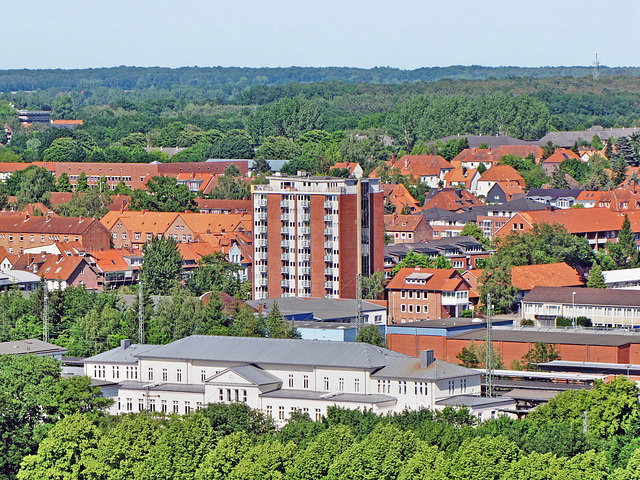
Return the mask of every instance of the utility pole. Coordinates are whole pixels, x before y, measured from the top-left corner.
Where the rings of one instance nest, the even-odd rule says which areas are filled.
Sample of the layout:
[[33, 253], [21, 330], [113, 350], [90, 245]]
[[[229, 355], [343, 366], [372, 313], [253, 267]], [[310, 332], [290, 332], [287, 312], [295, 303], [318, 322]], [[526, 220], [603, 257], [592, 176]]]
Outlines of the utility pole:
[[356, 295], [356, 334], [361, 330], [363, 326], [362, 305], [362, 296], [361, 275], [359, 272], [356, 277], [356, 290], [357, 288]]
[[45, 280], [43, 283], [44, 292], [43, 309], [43, 342], [49, 342], [49, 305], [48, 288]]
[[485, 391], [487, 397], [493, 397], [493, 356], [492, 333], [492, 327], [491, 318], [492, 310], [490, 298], [490, 294], [487, 294], [486, 304], [487, 308], [486, 325], [485, 356], [485, 364], [486, 368], [485, 381]]
[[139, 344], [144, 344], [144, 314], [143, 291], [143, 285], [142, 281], [139, 281], [138, 288], [138, 299], [139, 303], [138, 319], [139, 324], [138, 341]]
[[597, 53], [596, 51], [595, 59], [593, 63], [593, 68], [594, 66], [593, 72], [593, 76], [594, 80], [598, 80], [600, 75], [600, 73], [599, 66], [600, 66], [597, 55]]

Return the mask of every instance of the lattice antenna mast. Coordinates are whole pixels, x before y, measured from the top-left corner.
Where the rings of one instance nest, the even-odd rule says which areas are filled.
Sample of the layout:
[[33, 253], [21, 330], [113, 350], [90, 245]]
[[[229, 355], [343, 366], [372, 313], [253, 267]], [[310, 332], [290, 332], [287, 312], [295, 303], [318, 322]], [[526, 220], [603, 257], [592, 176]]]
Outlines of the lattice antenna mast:
[[593, 76], [594, 80], [598, 80], [600, 76], [600, 71], [599, 66], [600, 68], [600, 62], [599, 64], [597, 53], [596, 53], [594, 62], [593, 63]]
[[138, 334], [138, 344], [144, 344], [144, 314], [143, 291], [143, 285], [142, 281], [139, 281], [138, 288], [138, 300], [139, 304], [138, 305], [139, 309], [138, 314], [139, 329]]
[[359, 332], [363, 326], [362, 305], [362, 294], [361, 275], [359, 272], [356, 277], [356, 331]]
[[44, 292], [43, 290], [44, 295], [43, 304], [43, 341], [49, 343], [49, 300], [48, 289], [46, 281], [43, 284]]
[[487, 397], [493, 397], [493, 356], [492, 333], [492, 319], [491, 321], [492, 310], [490, 294], [487, 294], [486, 304], [487, 308], [486, 327], [485, 354], [486, 378], [486, 387], [485, 389]]

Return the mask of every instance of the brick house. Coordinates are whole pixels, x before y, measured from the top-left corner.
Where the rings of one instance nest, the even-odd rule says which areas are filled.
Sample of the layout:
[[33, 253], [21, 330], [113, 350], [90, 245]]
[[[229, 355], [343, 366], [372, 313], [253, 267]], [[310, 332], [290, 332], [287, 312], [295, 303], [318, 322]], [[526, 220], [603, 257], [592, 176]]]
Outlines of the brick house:
[[0, 220], [0, 246], [6, 248], [9, 254], [21, 254], [25, 249], [37, 246], [47, 246], [59, 242], [78, 242], [82, 248], [96, 250], [109, 248], [109, 232], [96, 218], [47, 216], [34, 217], [27, 215], [1, 215]]
[[428, 269], [417, 267], [415, 268], [401, 268], [389, 283], [386, 289], [388, 294], [390, 323], [399, 323], [455, 317], [459, 316], [469, 305], [469, 292], [471, 288], [469, 284], [456, 269]]
[[412, 243], [426, 241], [432, 238], [432, 230], [424, 216], [420, 215], [405, 215], [393, 214], [391, 215], [384, 215], [385, 228], [385, 232], [392, 237], [394, 243]]

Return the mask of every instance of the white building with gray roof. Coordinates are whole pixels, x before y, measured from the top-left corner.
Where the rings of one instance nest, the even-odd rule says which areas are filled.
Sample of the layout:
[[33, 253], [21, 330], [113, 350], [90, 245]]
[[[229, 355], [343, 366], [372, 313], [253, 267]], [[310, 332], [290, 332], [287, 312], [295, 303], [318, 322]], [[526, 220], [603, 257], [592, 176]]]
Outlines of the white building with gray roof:
[[327, 408], [334, 405], [354, 409], [369, 409], [380, 414], [400, 412], [406, 409], [434, 408], [439, 400], [458, 395], [480, 395], [480, 375], [477, 371], [434, 359], [432, 351], [424, 351], [419, 359], [364, 343], [236, 337], [190, 336], [166, 345], [136, 345], [124, 340], [121, 346], [85, 360], [85, 374], [97, 380], [110, 382], [114, 388], [102, 389], [116, 400], [110, 413], [138, 412], [145, 409], [167, 413], [183, 414], [211, 403], [244, 402], [253, 408], [273, 417], [277, 424], [283, 424], [293, 411], [301, 411], [318, 420], [326, 414]]

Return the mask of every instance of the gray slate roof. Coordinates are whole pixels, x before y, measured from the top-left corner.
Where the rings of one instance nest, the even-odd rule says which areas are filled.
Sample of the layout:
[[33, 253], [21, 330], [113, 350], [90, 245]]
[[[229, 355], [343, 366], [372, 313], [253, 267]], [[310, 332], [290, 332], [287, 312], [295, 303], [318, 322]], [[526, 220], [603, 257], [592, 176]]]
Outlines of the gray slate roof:
[[279, 378], [263, 370], [252, 365], [232, 366], [217, 374], [212, 376], [205, 381], [208, 383], [215, 383], [215, 380], [229, 371], [234, 372], [246, 380], [258, 386], [272, 384], [276, 383], [281, 384], [282, 382]]
[[122, 363], [137, 364], [138, 360], [135, 356], [146, 351], [157, 347], [157, 345], [132, 344], [125, 349], [118, 347], [85, 359], [85, 363], [95, 363], [97, 362], [102, 363]]
[[138, 358], [176, 359], [214, 361], [242, 364], [289, 365], [357, 368], [374, 370], [385, 366], [388, 358], [405, 356], [402, 354], [363, 343], [347, 342], [324, 342], [312, 340], [255, 338], [193, 335], [176, 341], [166, 345], [156, 346], [138, 354]]
[[490, 406], [499, 406], [510, 405], [514, 403], [514, 400], [505, 396], [503, 397], [484, 397], [472, 395], [457, 395], [455, 396], [449, 397], [436, 401], [436, 405], [451, 406], [483, 407]]
[[602, 140], [606, 140], [610, 137], [618, 138], [640, 132], [640, 128], [609, 128], [605, 129], [599, 126], [593, 126], [589, 130], [562, 132], [549, 132], [536, 143], [541, 146], [546, 145], [549, 140], [555, 145], [562, 147], [570, 147], [577, 141], [582, 140], [590, 142], [594, 135], [598, 135]]
[[205, 384], [199, 384], [169, 383], [150, 382], [128, 381], [123, 381], [118, 384], [121, 389], [138, 390], [160, 391], [165, 392], [199, 393], [205, 393]]
[[[611, 289], [584, 288], [564, 287], [551, 287], [535, 286], [525, 297], [523, 302], [530, 303], [557, 303], [583, 305], [599, 305], [606, 306], [635, 307], [640, 306], [640, 291], [633, 290]], [[573, 292], [576, 293], [573, 299]]]
[[568, 197], [577, 198], [583, 190], [581, 189], [553, 189], [533, 188], [528, 191], [526, 198], [530, 199], [533, 197], [540, 197], [544, 198], [547, 197], [552, 200], [556, 200], [560, 198], [564, 198]]
[[280, 389], [259, 395], [264, 398], [286, 398], [306, 400], [322, 400], [333, 403], [338, 402], [361, 403], [375, 404], [391, 402], [396, 403], [397, 398], [380, 394], [358, 394], [336, 393], [327, 393], [305, 390]]
[[36, 339], [30, 339], [26, 340], [14, 341], [0, 343], [0, 354], [18, 355], [31, 354], [37, 354], [41, 355], [43, 354], [66, 353], [68, 349]]
[[[276, 298], [260, 300], [251, 300], [246, 303], [256, 310], [259, 305], [265, 305], [266, 310], [269, 311], [273, 308], [273, 303], [277, 302], [280, 313], [284, 316], [289, 316], [305, 314], [309, 314], [304, 320], [329, 321], [354, 319], [356, 316], [356, 299], [348, 299], [310, 298], [288, 297]], [[385, 307], [365, 301], [362, 301], [362, 312], [369, 312], [385, 310]]]
[[420, 359], [412, 357], [401, 357], [399, 358], [389, 358], [385, 367], [372, 374], [370, 378], [377, 379], [402, 379], [414, 381], [435, 381], [459, 377], [465, 377], [471, 375], [478, 375], [478, 373], [471, 369], [439, 360], [436, 360], [426, 368], [420, 368]]

